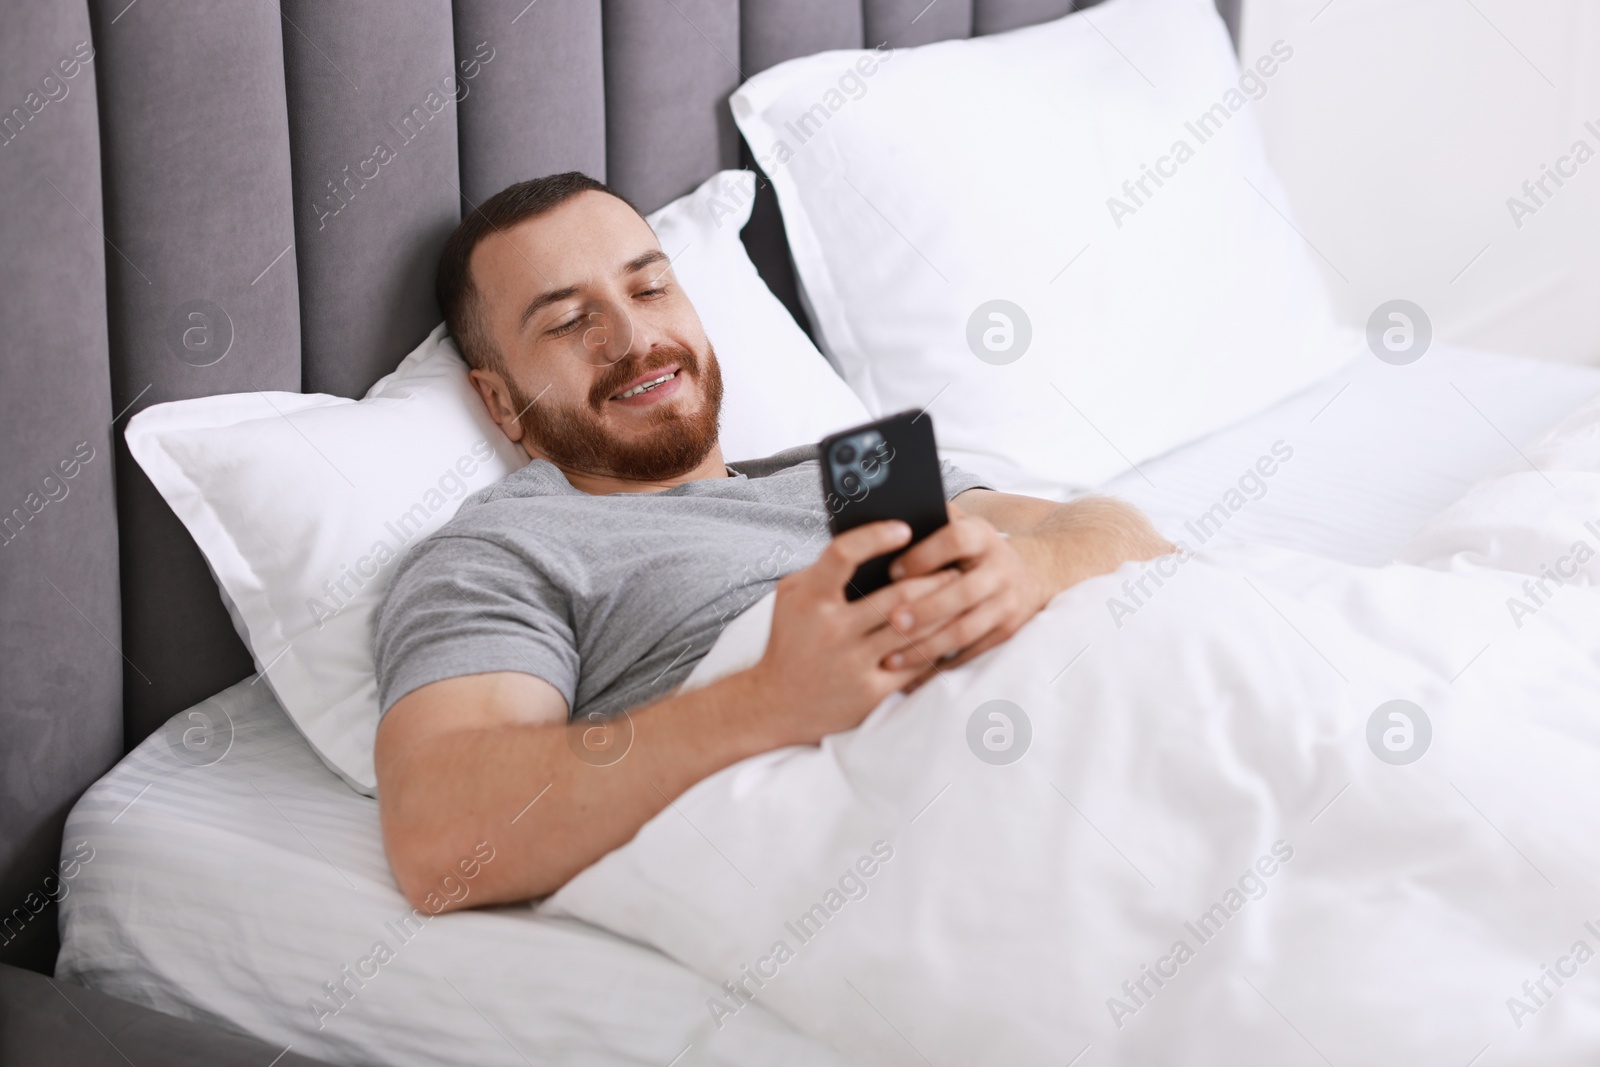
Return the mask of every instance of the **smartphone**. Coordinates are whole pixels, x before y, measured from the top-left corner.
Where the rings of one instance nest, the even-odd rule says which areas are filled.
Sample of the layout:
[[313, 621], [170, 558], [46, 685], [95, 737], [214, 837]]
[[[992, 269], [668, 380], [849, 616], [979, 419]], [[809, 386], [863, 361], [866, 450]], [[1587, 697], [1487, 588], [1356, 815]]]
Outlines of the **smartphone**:
[[[827, 436], [818, 445], [824, 500], [829, 512], [831, 532], [836, 535], [864, 524], [885, 520], [902, 520], [912, 528], [912, 545], [947, 524], [948, 514], [931, 418], [926, 412], [907, 411]], [[862, 563], [847, 586], [847, 599], [856, 600], [890, 583], [889, 567], [894, 557], [906, 550], [902, 548]]]

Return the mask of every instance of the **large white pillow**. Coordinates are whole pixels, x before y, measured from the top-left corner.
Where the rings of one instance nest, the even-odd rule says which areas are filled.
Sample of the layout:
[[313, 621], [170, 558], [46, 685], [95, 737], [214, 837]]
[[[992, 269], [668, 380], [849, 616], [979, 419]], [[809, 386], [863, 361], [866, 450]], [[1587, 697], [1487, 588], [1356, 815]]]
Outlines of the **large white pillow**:
[[[372, 618], [400, 554], [452, 518], [465, 496], [506, 476], [527, 460], [489, 418], [467, 378], [466, 368], [442, 324], [361, 400], [291, 393], [250, 393], [214, 396], [152, 406], [131, 419], [126, 436], [130, 450], [204, 553], [238, 631], [286, 712], [327, 765], [361, 793], [374, 793], [373, 745], [379, 713], [372, 655]], [[761, 281], [737, 236], [752, 201], [752, 174], [729, 171], [650, 217], [718, 353], [725, 379], [723, 452], [731, 459], [764, 456], [867, 418], [864, 409]]]
[[897, 50], [829, 52], [780, 64], [752, 78], [731, 97], [736, 122], [776, 187], [793, 255], [824, 349], [875, 415], [930, 405], [943, 452], [1000, 487], [1042, 493], [1095, 485], [1134, 464], [1266, 407], [1325, 376], [1357, 352], [1353, 333], [1336, 327], [1312, 252], [1293, 227], [1285, 194], [1268, 163], [1248, 98], [1267, 92], [1294, 52], [1282, 41], [1242, 73], [1211, 0], [1112, 0], [1083, 12], [1010, 33]]

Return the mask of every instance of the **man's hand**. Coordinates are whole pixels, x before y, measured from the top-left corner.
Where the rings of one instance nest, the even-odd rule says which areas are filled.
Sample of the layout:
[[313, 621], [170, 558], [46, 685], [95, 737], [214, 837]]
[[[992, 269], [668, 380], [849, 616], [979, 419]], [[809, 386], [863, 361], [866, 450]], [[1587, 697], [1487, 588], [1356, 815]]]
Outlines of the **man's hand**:
[[1134, 507], [1106, 498], [1087, 498], [1065, 505], [984, 490], [971, 490], [961, 496], [979, 515], [950, 502], [950, 522], [903, 554], [890, 569], [897, 585], [954, 567], [958, 579], [897, 609], [890, 620], [908, 640], [909, 649], [889, 654], [885, 668], [921, 667], [924, 674], [912, 683], [913, 688], [937, 670], [960, 665], [1008, 639], [1059, 592], [1077, 582], [1109, 572], [1131, 560], [1145, 560], [1176, 551]]
[[764, 694], [769, 712], [785, 720], [787, 743], [814, 743], [825, 735], [854, 727], [888, 694], [906, 686], [926, 669], [927, 662], [909, 651], [910, 641], [890, 620], [914, 601], [939, 595], [960, 578], [956, 572], [942, 571], [895, 582], [856, 601], [846, 600], [845, 589], [859, 564], [906, 545], [912, 531], [902, 522], [876, 522], [837, 535], [813, 564], [778, 581], [770, 633], [763, 659], [751, 670]]
[[908, 667], [928, 676], [938, 669], [963, 663], [1006, 640], [1045, 605], [1057, 590], [1024, 557], [1015, 544], [986, 519], [970, 514], [953, 502], [948, 505], [950, 522], [903, 554], [890, 568], [896, 587], [940, 572], [954, 577], [945, 586], [900, 607], [891, 615], [891, 621], [906, 637], [909, 648], [889, 654], [886, 668]]

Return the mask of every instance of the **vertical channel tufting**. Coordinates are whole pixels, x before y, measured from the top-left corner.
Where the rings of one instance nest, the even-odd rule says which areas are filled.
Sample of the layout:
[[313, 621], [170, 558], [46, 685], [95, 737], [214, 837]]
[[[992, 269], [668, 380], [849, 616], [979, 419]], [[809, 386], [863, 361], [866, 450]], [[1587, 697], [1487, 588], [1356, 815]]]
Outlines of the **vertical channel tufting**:
[[332, 4], [319, 0], [283, 0], [283, 53], [293, 165], [295, 252], [300, 284], [304, 390], [358, 397], [420, 342], [440, 319], [432, 290], [438, 250], [460, 216], [456, 110], [472, 63], [499, 63], [499, 55], [456, 59], [449, 0], [370, 0]]
[[[457, 69], [465, 92], [458, 106], [461, 184], [465, 200], [463, 213], [513, 182], [574, 169], [604, 180], [606, 173], [602, 20], [600, 0], [573, 0], [529, 4], [527, 0], [460, 0], [454, 8], [454, 30], [456, 58], [470, 65]], [[494, 58], [485, 63], [477, 58], [486, 53]]]
[[[0, 7], [0, 185], [8, 197], [0, 221], [0, 312], [9, 351], [0, 365], [0, 424], [7, 434], [0, 469], [0, 891], [0, 914], [9, 918], [41, 887], [58, 859], [61, 829], [69, 804], [121, 755], [121, 637], [104, 271], [95, 58], [87, 13], [80, 2], [51, 1]], [[56, 909], [48, 906], [19, 927], [10, 920], [0, 936], [0, 961], [50, 971], [56, 950]]]
[[716, 170], [738, 165], [737, 138], [726, 99], [743, 78], [739, 67], [740, 39], [738, 0], [604, 0], [604, 56], [607, 127], [607, 167], [609, 183], [647, 213], [688, 192]]
[[743, 73], [749, 77], [788, 59], [833, 49], [860, 48], [865, 40], [861, 0], [744, 0], [741, 6], [740, 29]]
[[908, 47], [947, 39], [970, 37], [973, 32], [973, 0], [863, 0], [866, 43], [872, 47], [884, 42], [893, 47]]
[[[278, 17], [271, 5], [239, 6], [219, 0], [187, 0], [133, 5], [110, 0], [92, 5], [103, 159], [108, 316], [114, 407], [119, 412], [168, 400], [257, 389], [296, 389], [299, 381], [298, 311], [289, 198], [289, 157]], [[117, 475], [121, 543], [126, 741], [133, 744], [170, 716], [247, 674], [251, 666], [197, 549], [143, 474], [119, 445]]]
[[1074, 9], [1073, 0], [974, 0], [974, 35], [990, 34], [1037, 24], [1066, 15]]

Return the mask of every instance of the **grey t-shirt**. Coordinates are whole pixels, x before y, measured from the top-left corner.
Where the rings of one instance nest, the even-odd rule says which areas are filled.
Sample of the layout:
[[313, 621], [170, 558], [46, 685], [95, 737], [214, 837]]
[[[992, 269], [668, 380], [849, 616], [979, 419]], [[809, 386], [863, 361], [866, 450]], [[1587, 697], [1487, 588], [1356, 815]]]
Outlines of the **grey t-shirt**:
[[[452, 521], [405, 556], [378, 611], [375, 642], [376, 670], [382, 710], [420, 686], [449, 677], [510, 670], [537, 675], [563, 693], [572, 715], [615, 714], [667, 693], [680, 684], [732, 619], [763, 596], [782, 576], [811, 564], [830, 540], [815, 447], [810, 446], [738, 466], [731, 477], [696, 481], [658, 492], [591, 495], [575, 489], [549, 461], [535, 460], [503, 481], [468, 498]], [[947, 500], [983, 482], [946, 462], [941, 468]]]

